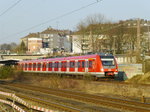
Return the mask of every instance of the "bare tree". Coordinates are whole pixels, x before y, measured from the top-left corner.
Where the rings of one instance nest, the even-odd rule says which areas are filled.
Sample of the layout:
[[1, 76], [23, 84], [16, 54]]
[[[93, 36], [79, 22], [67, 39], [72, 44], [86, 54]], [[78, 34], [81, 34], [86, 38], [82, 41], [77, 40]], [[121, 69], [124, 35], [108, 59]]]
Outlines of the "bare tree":
[[[95, 14], [93, 15], [88, 16], [83, 20], [85, 21], [81, 21], [77, 26], [77, 29], [79, 34], [82, 35], [82, 39], [80, 39], [84, 41], [81, 41], [82, 47], [82, 51], [85, 52], [84, 50], [84, 46], [87, 46], [85, 47], [90, 49], [88, 50], [92, 52], [96, 52], [100, 51], [101, 46], [98, 45], [102, 45], [98, 43], [100, 43], [99, 39], [98, 39], [101, 34], [102, 24], [104, 24], [106, 22], [106, 18], [103, 15], [99, 14]], [[88, 39], [88, 48], [86, 43], [87, 42]]]

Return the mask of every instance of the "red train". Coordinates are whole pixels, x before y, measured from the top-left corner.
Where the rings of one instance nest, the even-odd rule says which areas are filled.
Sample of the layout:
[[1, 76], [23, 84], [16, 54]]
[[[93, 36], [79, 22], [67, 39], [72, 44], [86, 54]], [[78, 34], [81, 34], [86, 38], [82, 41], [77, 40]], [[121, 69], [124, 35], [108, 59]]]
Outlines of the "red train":
[[19, 67], [25, 72], [32, 72], [49, 73], [55, 73], [68, 74], [72, 74], [76, 75], [80, 74], [83, 75], [87, 73], [98, 78], [99, 77], [112, 76], [116, 76], [114, 75], [118, 74], [118, 67], [115, 57], [111, 55], [101, 55], [95, 54], [93, 55], [75, 56], [68, 57], [52, 58], [46, 59], [42, 59], [23, 61], [19, 62]]

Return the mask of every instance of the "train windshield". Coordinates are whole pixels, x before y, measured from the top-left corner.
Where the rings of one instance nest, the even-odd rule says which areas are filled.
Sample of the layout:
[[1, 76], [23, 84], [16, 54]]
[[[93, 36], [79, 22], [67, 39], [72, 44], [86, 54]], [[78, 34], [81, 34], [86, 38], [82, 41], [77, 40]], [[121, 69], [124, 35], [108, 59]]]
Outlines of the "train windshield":
[[115, 64], [113, 59], [111, 60], [106, 59], [102, 59], [102, 62], [103, 66], [114, 66]]
[[115, 67], [115, 63], [114, 56], [100, 56], [102, 63], [102, 64], [104, 67], [105, 68], [114, 68]]

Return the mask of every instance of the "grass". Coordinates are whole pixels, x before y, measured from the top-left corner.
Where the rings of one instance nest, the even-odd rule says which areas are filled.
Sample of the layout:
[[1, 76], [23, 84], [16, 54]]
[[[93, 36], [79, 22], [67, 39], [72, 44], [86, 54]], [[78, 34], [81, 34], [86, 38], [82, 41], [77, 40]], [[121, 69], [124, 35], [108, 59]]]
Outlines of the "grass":
[[[109, 83], [105, 82], [94, 82], [88, 79], [82, 80], [77, 80], [67, 78], [63, 78], [59, 76], [51, 75], [44, 75], [43, 77], [43, 74], [36, 76], [36, 74], [33, 75], [33, 76], [30, 74], [26, 75], [22, 75], [22, 78], [21, 83], [28, 83], [36, 86], [40, 86], [50, 88], [68, 89], [85, 92], [87, 93], [94, 94], [102, 94], [110, 96], [114, 96], [118, 97], [118, 96], [122, 98], [131, 98], [129, 97], [135, 98], [139, 98], [140, 101], [141, 96], [150, 97], [150, 87], [148, 86], [141, 86], [141, 85], [136, 83], [130, 84], [112, 83], [114, 82]], [[137, 79], [139, 79], [139, 76], [137, 76]]]
[[[141, 96], [150, 97], [150, 86], [144, 86], [140, 84], [150, 84], [150, 73], [148, 73], [144, 75], [139, 75], [135, 76], [131, 79], [127, 80], [126, 82], [131, 84], [112, 83], [114, 82], [109, 83], [105, 82], [95, 82], [91, 81], [91, 77], [87, 73], [83, 80], [76, 80], [68, 78], [61, 77], [60, 75], [56, 74], [43, 74], [25, 73], [21, 71], [14, 70], [14, 68], [5, 67], [2, 69], [1, 67], [0, 72], [0, 77], [4, 79], [12, 78], [14, 80], [21, 83], [25, 83], [38, 86], [50, 88], [69, 89], [73, 90], [80, 91], [93, 94], [102, 94], [110, 96], [119, 96], [123, 98], [131, 97], [134, 98], [141, 98]], [[6, 74], [7, 72], [7, 76]]]

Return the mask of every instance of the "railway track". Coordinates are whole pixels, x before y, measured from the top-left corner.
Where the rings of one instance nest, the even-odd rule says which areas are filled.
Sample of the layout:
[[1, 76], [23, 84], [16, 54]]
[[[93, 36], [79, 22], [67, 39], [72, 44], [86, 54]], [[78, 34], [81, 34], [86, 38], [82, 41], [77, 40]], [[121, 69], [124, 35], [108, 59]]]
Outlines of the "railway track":
[[66, 98], [72, 99], [80, 101], [87, 103], [94, 104], [101, 106], [108, 107], [106, 108], [110, 107], [114, 109], [123, 110], [133, 111], [140, 112], [150, 112], [150, 104], [147, 104], [131, 101], [118, 99], [112, 98], [101, 96], [94, 95], [88, 94], [83, 93], [79, 92], [65, 90], [46, 88], [40, 87], [28, 85], [18, 84], [8, 84], [10, 85], [6, 85], [8, 86], [22, 89], [23, 88], [27, 90], [35, 91], [36, 92], [43, 93], [47, 94], [61, 97]]
[[[96, 106], [89, 104], [87, 104], [83, 102], [81, 102], [74, 100], [69, 99], [56, 96], [44, 93], [34, 91], [21, 88], [17, 88], [13, 86], [6, 86], [2, 87], [6, 89], [3, 89], [4, 92], [4, 90], [9, 92], [13, 91], [14, 93], [16, 90], [16, 95], [23, 99], [28, 100], [26, 101], [35, 103], [40, 106], [41, 104], [41, 107], [49, 108], [53, 110], [60, 110], [62, 112], [62, 111], [69, 112], [111, 112], [109, 111], [114, 112], [121, 112], [113, 109], [108, 109], [100, 106]], [[51, 95], [51, 99], [50, 97]]]

